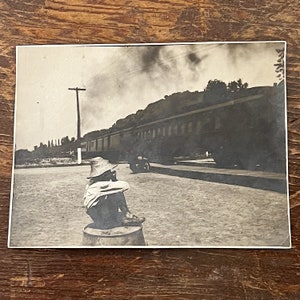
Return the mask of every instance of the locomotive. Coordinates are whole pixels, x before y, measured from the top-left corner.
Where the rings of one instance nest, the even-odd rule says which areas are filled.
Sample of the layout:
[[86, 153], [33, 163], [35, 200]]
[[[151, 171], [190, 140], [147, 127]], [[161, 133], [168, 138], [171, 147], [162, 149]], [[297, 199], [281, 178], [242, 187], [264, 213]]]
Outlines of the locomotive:
[[189, 92], [177, 93], [150, 104], [144, 109], [117, 121], [111, 128], [85, 135], [81, 143], [82, 152], [84, 157], [91, 157], [100, 155], [113, 161], [126, 160], [133, 155], [141, 155], [147, 157], [151, 162], [172, 163], [176, 157], [183, 157], [188, 158], [203, 157], [205, 153], [209, 153], [219, 167], [237, 166], [244, 169], [254, 169], [258, 166], [262, 169], [284, 172], [286, 165], [286, 131], [284, 85], [282, 81], [279, 85], [248, 88], [239, 93], [234, 93], [220, 100], [216, 99], [211, 99], [203, 92]]

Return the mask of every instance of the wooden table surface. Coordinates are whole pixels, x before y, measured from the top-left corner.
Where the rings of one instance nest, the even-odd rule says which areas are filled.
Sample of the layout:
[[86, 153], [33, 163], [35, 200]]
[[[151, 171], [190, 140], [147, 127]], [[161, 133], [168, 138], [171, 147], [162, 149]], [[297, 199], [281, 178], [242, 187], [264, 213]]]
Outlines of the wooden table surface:
[[[300, 11], [298, 0], [240, 0], [200, 0], [196, 1], [170, 0], [114, 0], [23, 0], [0, 0], [0, 197], [0, 299], [187, 299], [300, 299], [300, 159], [300, 99], [299, 75], [300, 67], [299, 27]], [[178, 249], [144, 250], [130, 249], [125, 250], [80, 249], [47, 249], [37, 250], [7, 249], [8, 217], [12, 159], [15, 73], [15, 45], [30, 44], [123, 43], [201, 41], [238, 41], [242, 40], [286, 40], [288, 44], [287, 57], [289, 158], [289, 167], [292, 239], [293, 246], [291, 250], [244, 250]]]

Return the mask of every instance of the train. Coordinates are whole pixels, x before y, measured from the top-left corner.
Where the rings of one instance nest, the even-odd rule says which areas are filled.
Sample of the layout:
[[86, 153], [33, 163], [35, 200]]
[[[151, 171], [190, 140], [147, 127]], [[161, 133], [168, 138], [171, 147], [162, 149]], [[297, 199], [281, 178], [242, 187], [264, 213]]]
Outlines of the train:
[[238, 93], [229, 94], [221, 99], [210, 99], [209, 95], [204, 92], [190, 92], [176, 93], [150, 104], [146, 108], [117, 121], [111, 128], [90, 133], [84, 136], [81, 141], [82, 155], [87, 158], [101, 155], [112, 161], [127, 160], [133, 155], [141, 155], [146, 157], [152, 162], [173, 163], [179, 158], [191, 159], [211, 156], [219, 167], [231, 167], [235, 166], [245, 169], [253, 169], [257, 168], [284, 172], [286, 165], [286, 127], [285, 104], [285, 91], [283, 83], [272, 86], [264, 86], [248, 88]]

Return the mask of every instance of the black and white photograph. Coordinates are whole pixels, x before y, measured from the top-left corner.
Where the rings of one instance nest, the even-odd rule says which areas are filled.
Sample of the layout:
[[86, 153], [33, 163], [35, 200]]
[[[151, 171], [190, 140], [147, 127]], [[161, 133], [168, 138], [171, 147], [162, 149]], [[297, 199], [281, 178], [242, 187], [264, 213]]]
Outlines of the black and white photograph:
[[217, 42], [195, 43], [17, 46], [16, 51], [16, 73], [14, 155], [11, 190], [8, 246], [12, 248], [193, 248], [270, 248], [291, 249], [287, 157], [286, 72], [285, 64], [286, 46], [285, 41], [259, 41], [255, 42]]

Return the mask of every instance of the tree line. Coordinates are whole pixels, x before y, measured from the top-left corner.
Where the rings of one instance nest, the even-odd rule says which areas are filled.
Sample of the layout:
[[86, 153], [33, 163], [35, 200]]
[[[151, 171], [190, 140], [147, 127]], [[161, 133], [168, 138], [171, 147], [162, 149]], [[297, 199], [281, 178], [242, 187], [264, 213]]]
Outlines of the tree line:
[[75, 152], [79, 142], [73, 136], [71, 139], [67, 136], [60, 139], [49, 140], [47, 144], [41, 142], [39, 145], [35, 145], [33, 151], [29, 151], [28, 149], [20, 149], [15, 152], [15, 160], [16, 164], [23, 164], [26, 162], [33, 162], [40, 159], [47, 158], [54, 158], [71, 157], [75, 156]]

